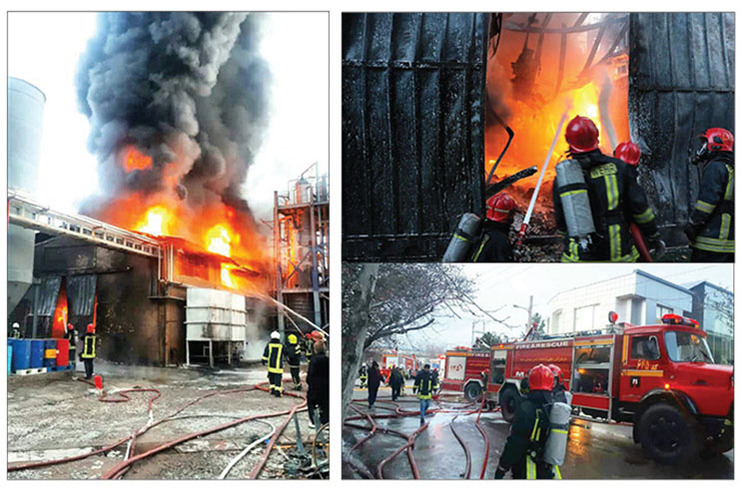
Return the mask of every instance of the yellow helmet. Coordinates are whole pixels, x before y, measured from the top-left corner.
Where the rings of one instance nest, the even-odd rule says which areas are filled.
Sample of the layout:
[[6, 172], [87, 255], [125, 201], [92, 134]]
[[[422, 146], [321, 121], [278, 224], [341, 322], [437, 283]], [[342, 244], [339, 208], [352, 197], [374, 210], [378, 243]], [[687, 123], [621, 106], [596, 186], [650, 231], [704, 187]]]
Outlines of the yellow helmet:
[[288, 336], [288, 343], [291, 344], [297, 344], [297, 338], [295, 334], [291, 334], [289, 335]]

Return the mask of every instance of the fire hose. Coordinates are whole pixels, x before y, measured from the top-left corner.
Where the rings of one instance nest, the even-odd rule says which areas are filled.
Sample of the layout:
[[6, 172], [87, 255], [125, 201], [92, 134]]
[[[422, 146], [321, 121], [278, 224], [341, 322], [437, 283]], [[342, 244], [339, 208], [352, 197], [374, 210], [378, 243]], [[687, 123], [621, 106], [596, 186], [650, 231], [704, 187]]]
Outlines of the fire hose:
[[242, 459], [255, 447], [269, 438], [274, 434], [276, 430], [275, 426], [267, 422], [262, 422], [267, 424], [271, 427], [271, 431], [265, 435], [257, 439], [252, 442], [233, 459], [229, 463], [220, 474], [218, 479], [225, 479], [228, 474], [233, 467]]
[[453, 434], [463, 448], [465, 456], [466, 463], [465, 470], [463, 477], [465, 479], [470, 479], [471, 467], [471, 460], [470, 451], [468, 447], [457, 432], [454, 426], [454, 421], [460, 416], [455, 416], [450, 423], [450, 427]]
[[[238, 419], [207, 430], [190, 434], [167, 443], [161, 446], [130, 458], [120, 463], [101, 478], [108, 479], [121, 477], [133, 463], [189, 440], [229, 428], [248, 421], [284, 415], [290, 415], [274, 435], [263, 456], [251, 472], [250, 477], [257, 477], [264, 466], [275, 442], [295, 412], [305, 405], [306, 399], [300, 395], [285, 391], [285, 395], [303, 399], [300, 403], [294, 406], [289, 410], [250, 416]], [[48, 466], [76, 461], [112, 450], [130, 440], [132, 443], [130, 447], [133, 451], [133, 443], [136, 437], [166, 421], [170, 421], [187, 408], [206, 398], [216, 395], [255, 390], [270, 391], [262, 386], [265, 382], [256, 385], [223, 391], [216, 391], [205, 394], [185, 404], [169, 416], [151, 424], [112, 444], [87, 453], [55, 460], [8, 466], [8, 472]], [[101, 402], [125, 402], [128, 398], [123, 399], [103, 400], [105, 396], [101, 396]], [[131, 389], [126, 392], [133, 390], [142, 391], [154, 391], [160, 393], [155, 389]], [[160, 396], [158, 395], [149, 401], [149, 411], [151, 414], [151, 404]], [[91, 385], [90, 381], [80, 380]]]

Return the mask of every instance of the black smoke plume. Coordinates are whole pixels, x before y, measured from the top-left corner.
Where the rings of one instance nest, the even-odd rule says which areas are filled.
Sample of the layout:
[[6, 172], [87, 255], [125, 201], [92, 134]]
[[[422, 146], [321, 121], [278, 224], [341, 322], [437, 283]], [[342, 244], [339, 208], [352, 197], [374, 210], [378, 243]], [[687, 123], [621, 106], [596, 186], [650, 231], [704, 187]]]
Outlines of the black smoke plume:
[[[257, 51], [264, 19], [260, 14], [228, 13], [145, 12], [141, 13], [116, 12], [100, 14], [97, 32], [80, 59], [76, 81], [80, 109], [90, 120], [89, 149], [98, 157], [100, 184], [107, 198], [125, 191], [174, 194], [194, 209], [217, 201], [246, 210], [246, 202], [240, 197], [239, 188], [246, 178], [247, 171], [262, 143], [267, 125], [271, 76], [267, 64]], [[123, 151], [132, 146], [152, 158], [151, 168], [125, 172], [120, 163]], [[88, 203], [84, 208], [95, 209], [95, 204]]]

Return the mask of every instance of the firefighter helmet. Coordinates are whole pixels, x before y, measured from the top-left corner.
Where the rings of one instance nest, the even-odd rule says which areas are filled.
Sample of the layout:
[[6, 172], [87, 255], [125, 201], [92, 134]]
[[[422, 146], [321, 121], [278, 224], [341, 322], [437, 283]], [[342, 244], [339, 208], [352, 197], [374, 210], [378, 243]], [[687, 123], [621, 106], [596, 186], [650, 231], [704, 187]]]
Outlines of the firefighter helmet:
[[560, 384], [562, 381], [563, 373], [560, 367], [554, 364], [550, 364], [551, 365], [548, 365], [549, 369], [553, 372], [554, 378], [556, 378]]
[[280, 337], [280, 336], [279, 332], [276, 331], [272, 331], [270, 335], [271, 339], [279, 339]]
[[289, 344], [297, 344], [297, 338], [295, 334], [289, 334], [287, 339]]
[[72, 330], [74, 328], [73, 324], [69, 323], [67, 325], [67, 329], [70, 330]]
[[599, 139], [599, 133], [598, 129], [592, 120], [586, 117], [577, 116], [568, 123], [566, 130], [566, 140], [570, 147], [571, 152], [576, 153], [583, 153], [592, 151], [598, 149]]
[[19, 323], [17, 322], [13, 322], [12, 324], [12, 328], [15, 329], [19, 329], [20, 327]]
[[529, 387], [531, 391], [538, 390], [552, 390], [554, 382], [554, 375], [550, 368], [542, 364], [539, 364], [530, 370], [529, 375]]
[[700, 135], [700, 139], [706, 139], [708, 150], [710, 152], [722, 151], [729, 152], [734, 152], [734, 139], [733, 135], [730, 131], [720, 128], [708, 128], [704, 134]]
[[490, 220], [504, 223], [513, 221], [513, 213], [515, 209], [515, 202], [507, 193], [499, 193], [489, 198], [486, 204], [487, 206], [486, 216]]
[[641, 152], [638, 145], [630, 141], [626, 141], [619, 144], [614, 152], [614, 156], [628, 164], [632, 165], [636, 167], [638, 163], [641, 156]]
[[95, 333], [95, 328], [94, 324], [91, 323], [87, 325], [87, 332], [90, 333]]

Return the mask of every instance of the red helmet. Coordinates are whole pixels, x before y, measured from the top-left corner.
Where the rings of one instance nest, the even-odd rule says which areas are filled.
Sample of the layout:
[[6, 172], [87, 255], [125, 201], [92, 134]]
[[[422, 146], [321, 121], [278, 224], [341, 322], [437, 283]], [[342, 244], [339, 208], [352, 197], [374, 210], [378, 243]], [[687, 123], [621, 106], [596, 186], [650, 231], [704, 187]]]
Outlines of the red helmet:
[[531, 391], [538, 390], [546, 390], [550, 391], [553, 389], [554, 381], [554, 376], [552, 370], [548, 367], [542, 364], [539, 364], [530, 370], [529, 375], [529, 387]]
[[73, 325], [74, 324], [68, 323], [67, 325], [67, 329], [70, 330], [72, 330], [74, 328]]
[[87, 325], [87, 331], [91, 333], [95, 333], [95, 326], [91, 323]]
[[630, 141], [626, 141], [618, 145], [614, 152], [614, 156], [619, 159], [630, 165], [637, 166], [641, 155], [641, 151], [637, 144]]
[[508, 222], [513, 220], [513, 213], [515, 209], [515, 202], [507, 193], [499, 193], [489, 198], [486, 203], [487, 207], [486, 215], [489, 220], [500, 222]]
[[720, 151], [733, 152], [734, 150], [734, 139], [733, 135], [730, 131], [720, 128], [708, 128], [704, 134], [700, 135], [700, 138], [707, 140], [707, 147], [710, 152]]
[[571, 152], [578, 153], [584, 153], [598, 149], [599, 139], [599, 133], [598, 129], [592, 120], [586, 117], [577, 116], [568, 123], [566, 130], [566, 140], [570, 147]]
[[549, 364], [551, 365], [547, 365], [552, 372], [554, 376], [554, 378], [557, 378], [559, 382], [562, 382], [563, 373], [559, 366], [558, 366], [554, 364]]

